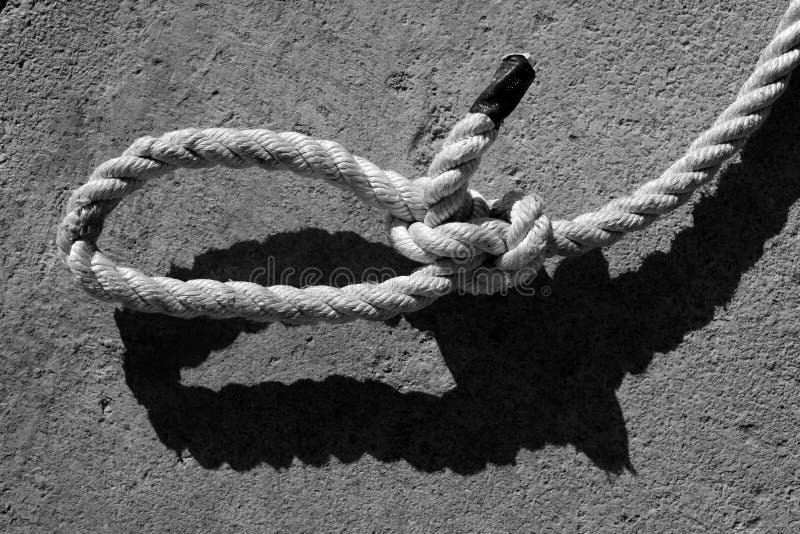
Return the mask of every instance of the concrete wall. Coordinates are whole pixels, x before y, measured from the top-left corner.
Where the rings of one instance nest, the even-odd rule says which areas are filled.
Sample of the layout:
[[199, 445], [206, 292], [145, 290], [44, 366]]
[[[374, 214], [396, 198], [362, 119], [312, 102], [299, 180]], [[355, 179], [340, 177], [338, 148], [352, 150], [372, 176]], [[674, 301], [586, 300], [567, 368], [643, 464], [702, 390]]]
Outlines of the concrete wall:
[[[539, 76], [487, 157], [472, 184], [491, 198], [513, 189], [542, 194], [552, 217], [577, 216], [661, 172], [732, 98], [786, 8], [783, 1], [415, 1], [376, 2], [20, 1], [0, 1], [0, 415], [0, 530], [17, 532], [380, 531], [456, 532], [577, 531], [581, 532], [800, 531], [799, 376], [800, 84], [791, 89], [736, 162], [682, 210], [605, 251], [548, 266], [548, 296], [453, 297], [393, 322], [292, 327], [143, 316], [92, 301], [75, 286], [55, 257], [53, 239], [67, 196], [101, 161], [120, 154], [136, 137], [191, 126], [270, 127], [336, 140], [356, 153], [408, 175], [420, 175], [449, 127], [465, 112], [507, 51], [530, 51]], [[182, 173], [151, 183], [110, 217], [100, 244], [117, 260], [156, 275], [244, 279], [276, 258], [274, 269], [387, 267], [406, 273], [414, 267], [386, 246], [381, 214], [328, 186], [283, 173], [214, 170]]]

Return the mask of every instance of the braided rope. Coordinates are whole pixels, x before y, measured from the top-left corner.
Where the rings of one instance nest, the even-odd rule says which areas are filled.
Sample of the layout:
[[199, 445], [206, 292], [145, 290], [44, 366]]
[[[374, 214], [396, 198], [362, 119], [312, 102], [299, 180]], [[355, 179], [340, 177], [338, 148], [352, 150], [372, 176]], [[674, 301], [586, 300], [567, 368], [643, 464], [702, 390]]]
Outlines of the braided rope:
[[[158, 137], [141, 137], [119, 157], [103, 162], [70, 198], [56, 241], [61, 256], [80, 285], [96, 298], [116, 301], [133, 309], [187, 318], [199, 316], [290, 322], [344, 321], [358, 318], [379, 320], [425, 307], [441, 296], [456, 291], [487, 295], [528, 283], [536, 274], [546, 256], [572, 256], [612, 244], [628, 232], [640, 230], [686, 202], [697, 188], [710, 181], [724, 163], [739, 151], [747, 138], [763, 124], [772, 105], [787, 89], [790, 74], [800, 62], [800, 0], [793, 0], [780, 22], [775, 37], [762, 52], [753, 73], [742, 86], [735, 101], [721, 113], [711, 127], [694, 139], [686, 153], [657, 178], [646, 183], [630, 195], [613, 200], [598, 210], [569, 220], [549, 221], [539, 196], [510, 194], [498, 201], [488, 201], [467, 186], [483, 155], [496, 138], [500, 123], [517, 103], [505, 104], [491, 100], [501, 93], [520, 99], [534, 76], [525, 56], [523, 67], [531, 71], [527, 83], [516, 79], [496, 94], [484, 92], [485, 100], [454, 126], [424, 177], [411, 180], [349, 152], [336, 142], [311, 138], [300, 133], [219, 128], [177, 130]], [[366, 204], [386, 210], [389, 238], [396, 251], [424, 265], [408, 276], [400, 276], [381, 283], [361, 283], [338, 288], [326, 286], [295, 287], [283, 285], [265, 287], [249, 282], [202, 280], [181, 281], [165, 277], [151, 277], [135, 269], [117, 265], [96, 246], [105, 218], [124, 197], [142, 187], [148, 180], [180, 168], [204, 168], [218, 165], [233, 168], [256, 167], [291, 171], [302, 176], [320, 179], [353, 193]]]

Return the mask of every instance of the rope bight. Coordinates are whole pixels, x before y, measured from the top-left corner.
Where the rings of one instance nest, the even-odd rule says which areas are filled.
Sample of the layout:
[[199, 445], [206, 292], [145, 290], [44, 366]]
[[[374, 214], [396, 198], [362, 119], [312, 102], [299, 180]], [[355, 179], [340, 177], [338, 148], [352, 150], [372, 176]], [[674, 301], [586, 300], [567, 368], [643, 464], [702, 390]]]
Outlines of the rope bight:
[[[141, 137], [119, 157], [103, 162], [72, 195], [56, 238], [60, 255], [79, 284], [94, 297], [114, 301], [136, 310], [182, 317], [245, 318], [257, 321], [310, 322], [361, 319], [380, 320], [422, 308], [443, 295], [457, 291], [475, 294], [490, 294], [529, 283], [548, 255], [573, 256], [616, 242], [626, 233], [639, 230], [686, 202], [695, 190], [711, 180], [724, 162], [740, 151], [746, 139], [764, 123], [771, 106], [788, 87], [790, 75], [800, 61], [800, 0], [793, 0], [734, 102], [723, 111], [710, 128], [699, 135], [684, 154], [659, 177], [642, 185], [635, 192], [573, 219], [551, 221], [544, 212], [542, 199], [535, 195], [507, 195], [499, 201], [489, 201], [467, 186], [481, 159], [496, 138], [499, 126], [521, 99], [536, 75], [525, 54], [506, 56], [490, 85], [479, 97], [466, 116], [455, 125], [431, 163], [427, 176], [411, 180], [351, 153], [336, 142], [311, 138], [299, 133], [219, 128], [177, 130], [158, 137]], [[385, 209], [390, 242], [399, 253], [424, 265], [408, 276], [399, 276], [380, 283], [360, 283], [343, 287], [313, 286], [300, 288], [283, 285], [267, 287], [248, 282], [197, 279], [184, 282], [166, 277], [150, 277], [135, 269], [117, 265], [96, 246], [104, 220], [119, 202], [153, 178], [180, 168], [204, 168], [218, 165], [234, 168], [288, 169], [302, 176], [318, 178], [355, 194], [365, 204]]]

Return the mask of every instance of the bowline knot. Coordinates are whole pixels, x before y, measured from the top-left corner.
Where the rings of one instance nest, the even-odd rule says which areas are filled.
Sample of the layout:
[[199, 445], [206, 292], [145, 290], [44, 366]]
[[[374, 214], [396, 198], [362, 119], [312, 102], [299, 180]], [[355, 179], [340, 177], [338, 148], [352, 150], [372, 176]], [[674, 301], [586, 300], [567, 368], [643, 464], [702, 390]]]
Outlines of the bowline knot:
[[476, 191], [469, 189], [472, 209], [468, 220], [446, 222], [433, 227], [418, 221], [412, 222], [404, 221], [390, 215], [388, 219], [388, 230], [390, 241], [396, 250], [409, 259], [429, 265], [419, 270], [429, 274], [452, 277], [460, 289], [470, 293], [489, 294], [529, 282], [535, 277], [543, 262], [553, 234], [550, 219], [544, 214], [542, 198], [534, 194], [524, 195], [518, 192], [507, 193], [501, 200], [487, 201]]

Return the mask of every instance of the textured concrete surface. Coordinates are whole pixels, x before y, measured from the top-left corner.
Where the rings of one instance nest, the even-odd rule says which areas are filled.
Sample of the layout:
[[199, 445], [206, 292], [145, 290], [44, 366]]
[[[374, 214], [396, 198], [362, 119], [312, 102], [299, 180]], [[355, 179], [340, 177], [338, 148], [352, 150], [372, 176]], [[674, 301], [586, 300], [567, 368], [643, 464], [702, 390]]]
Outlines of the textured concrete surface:
[[[403, 173], [421, 173], [450, 125], [465, 112], [506, 51], [531, 50], [540, 75], [473, 180], [476, 188], [495, 198], [511, 188], [542, 193], [553, 216], [575, 215], [626, 192], [663, 169], [733, 96], [786, 7], [784, 1], [498, 1], [296, 2], [12, 1], [0, 1], [0, 281], [0, 530], [12, 532], [381, 531], [800, 532], [800, 343], [800, 235], [800, 85], [795, 86], [721, 179], [679, 212], [604, 252], [548, 266], [550, 295], [480, 298], [454, 297], [391, 323], [287, 327], [141, 316], [90, 300], [71, 281], [54, 256], [53, 233], [68, 195], [103, 160], [118, 155], [135, 137], [190, 126], [264, 126], [338, 140], [353, 151]], [[404, 272], [414, 268], [387, 248], [380, 215], [328, 186], [285, 174], [215, 170], [175, 175], [151, 184], [111, 215], [101, 244], [114, 258], [153, 274], [243, 280], [276, 257], [274, 269], [390, 267]]]

